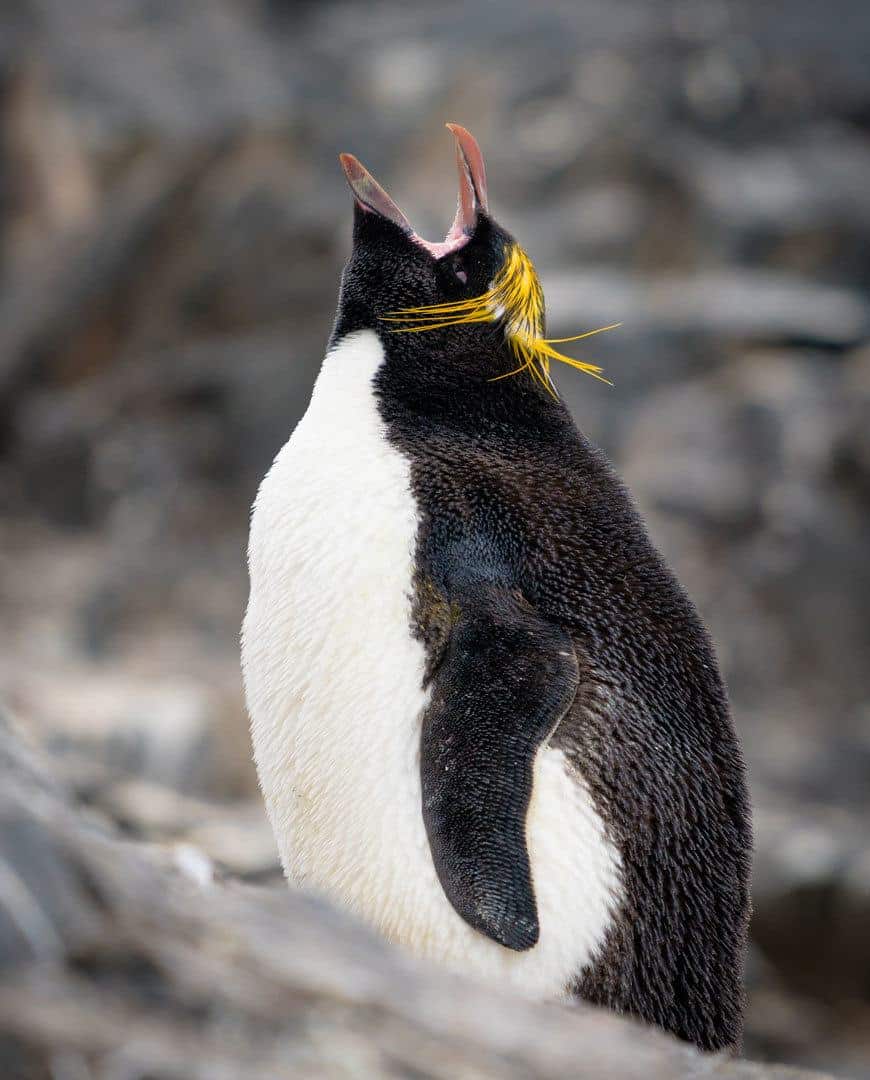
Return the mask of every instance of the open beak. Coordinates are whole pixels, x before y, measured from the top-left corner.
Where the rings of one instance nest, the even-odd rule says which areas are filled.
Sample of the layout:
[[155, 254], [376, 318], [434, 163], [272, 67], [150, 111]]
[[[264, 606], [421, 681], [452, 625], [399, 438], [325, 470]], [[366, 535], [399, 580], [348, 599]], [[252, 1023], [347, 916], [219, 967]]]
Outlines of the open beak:
[[387, 193], [355, 156], [348, 153], [341, 153], [339, 158], [347, 180], [357, 203], [364, 211], [377, 213], [396, 224], [405, 232], [412, 233], [412, 228], [406, 217]]
[[407, 218], [383, 188], [353, 154], [340, 154], [341, 164], [357, 205], [364, 211], [378, 214], [396, 225], [438, 259], [461, 248], [474, 232], [479, 213], [488, 211], [487, 192], [484, 161], [478, 143], [466, 128], [449, 122], [446, 126], [455, 138], [459, 185], [457, 209], [453, 223], [443, 243], [426, 241], [413, 230]]
[[485, 167], [482, 154], [479, 145], [469, 131], [458, 124], [448, 123], [446, 126], [454, 136], [456, 144], [456, 156], [459, 178], [459, 191], [456, 215], [449, 234], [462, 235], [469, 235], [473, 232], [479, 210], [488, 212], [488, 206]]

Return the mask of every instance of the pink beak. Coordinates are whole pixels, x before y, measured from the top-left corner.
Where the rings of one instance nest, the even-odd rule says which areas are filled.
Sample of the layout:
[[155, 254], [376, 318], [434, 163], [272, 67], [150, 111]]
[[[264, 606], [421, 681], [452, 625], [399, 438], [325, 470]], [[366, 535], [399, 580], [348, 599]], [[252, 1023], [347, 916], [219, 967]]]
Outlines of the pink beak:
[[467, 129], [457, 124], [447, 123], [447, 127], [455, 137], [459, 184], [459, 190], [456, 217], [444, 241], [439, 243], [426, 241], [413, 230], [407, 218], [388, 194], [354, 155], [345, 153], [340, 155], [341, 164], [357, 204], [365, 211], [377, 213], [395, 224], [437, 258], [458, 250], [466, 243], [474, 231], [478, 213], [488, 211], [487, 191], [484, 161], [477, 142]]

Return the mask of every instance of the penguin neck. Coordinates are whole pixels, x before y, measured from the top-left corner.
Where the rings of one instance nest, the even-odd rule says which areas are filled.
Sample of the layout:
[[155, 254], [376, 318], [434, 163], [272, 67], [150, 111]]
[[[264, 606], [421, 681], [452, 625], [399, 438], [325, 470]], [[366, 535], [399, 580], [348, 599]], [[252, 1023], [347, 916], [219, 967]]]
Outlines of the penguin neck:
[[551, 443], [577, 434], [569, 413], [560, 400], [546, 391], [526, 371], [504, 378], [498, 378], [516, 368], [516, 361], [506, 343], [490, 331], [461, 351], [449, 339], [444, 347], [433, 341], [434, 348], [410, 350], [388, 332], [381, 337], [385, 358], [374, 379], [382, 414], [389, 425], [404, 427], [409, 435], [422, 424], [428, 428], [485, 441], [491, 435], [502, 448], [513, 440]]
[[376, 372], [374, 381], [382, 415], [387, 422], [423, 422], [444, 431], [466, 432], [480, 438], [492, 429], [502, 437], [512, 429], [518, 438], [544, 438], [550, 441], [576, 431], [566, 406], [525, 371], [509, 375], [517, 366], [516, 358], [498, 328], [490, 326], [453, 327], [447, 330], [418, 334], [394, 333], [351, 296], [342, 296], [328, 347], [329, 354], [350, 337], [376, 338], [383, 351], [383, 359]]

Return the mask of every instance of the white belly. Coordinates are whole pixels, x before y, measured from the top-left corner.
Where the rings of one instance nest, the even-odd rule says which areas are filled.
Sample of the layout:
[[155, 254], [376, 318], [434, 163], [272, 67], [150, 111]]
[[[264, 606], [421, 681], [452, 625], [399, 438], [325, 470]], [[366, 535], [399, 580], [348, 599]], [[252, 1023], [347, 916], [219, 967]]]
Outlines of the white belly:
[[256, 764], [286, 874], [296, 883], [322, 892], [413, 953], [537, 997], [557, 997], [601, 945], [619, 890], [619, 861], [585, 788], [558, 750], [544, 749], [538, 755], [526, 828], [541, 930], [538, 946], [522, 954], [508, 950], [468, 927], [448, 902], [435, 873], [422, 818], [419, 761], [421, 715], [429, 695], [423, 690], [424, 646], [411, 635], [411, 588], [417, 520], [407, 460], [387, 442], [370, 383], [384, 356], [377, 335], [366, 330], [347, 337], [326, 358], [308, 410], [262, 484], [254, 507], [249, 552], [251, 591], [243, 632], [242, 658]]

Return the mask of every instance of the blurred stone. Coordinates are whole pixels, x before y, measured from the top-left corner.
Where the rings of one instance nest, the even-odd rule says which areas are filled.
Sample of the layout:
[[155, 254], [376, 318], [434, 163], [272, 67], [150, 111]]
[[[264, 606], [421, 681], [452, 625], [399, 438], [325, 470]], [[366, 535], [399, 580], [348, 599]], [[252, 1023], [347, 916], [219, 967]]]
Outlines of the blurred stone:
[[860, 179], [870, 168], [870, 149], [863, 137], [844, 126], [832, 125], [826, 127], [812, 126], [793, 141], [738, 150], [687, 139], [683, 146], [686, 174], [712, 212], [733, 226], [743, 229], [769, 228], [783, 231], [846, 221], [850, 229], [866, 230], [870, 225], [870, 193]]
[[190, 846], [237, 877], [260, 879], [281, 874], [275, 841], [260, 798], [244, 801], [210, 801], [190, 797], [168, 787], [145, 780], [134, 779], [118, 782], [90, 795], [90, 799], [128, 832], [141, 838]]
[[443, 67], [445, 60], [431, 44], [413, 39], [390, 42], [370, 57], [368, 75], [368, 89], [375, 107], [414, 113], [422, 107], [441, 84]]
[[552, 325], [558, 329], [571, 325], [596, 325], [619, 320], [636, 332], [698, 334], [732, 340], [793, 341], [842, 346], [858, 343], [870, 332], [870, 304], [858, 291], [809, 284], [788, 276], [746, 270], [698, 272], [688, 277], [664, 276], [650, 282], [612, 271], [549, 271], [546, 278], [548, 308]]
[[243, 807], [236, 805], [224, 808], [219, 818], [202, 822], [187, 830], [186, 835], [189, 842], [204, 851], [218, 864], [236, 876], [249, 879], [262, 880], [268, 877], [280, 880], [281, 872], [274, 836], [260, 799]]
[[[535, 1005], [413, 963], [328, 907], [296, 892], [220, 886], [193, 850], [159, 853], [84, 826], [34, 758], [23, 754], [5, 727], [0, 730], [0, 936], [0, 1038], [6, 1071], [12, 1076], [65, 1075], [80, 1067], [106, 1075], [207, 1078], [343, 1076], [553, 1078], [669, 1078], [685, 1076], [762, 1080], [817, 1075], [703, 1054], [658, 1032], [591, 1008]], [[30, 904], [21, 904], [10, 882], [25, 890]], [[33, 798], [34, 775], [42, 797]]]
[[702, 118], [719, 120], [735, 112], [742, 102], [744, 87], [740, 72], [726, 51], [713, 49], [695, 59], [688, 67], [685, 77], [685, 90], [688, 101]]
[[[240, 712], [228, 711], [228, 703], [198, 681], [166, 678], [157, 683], [153, 678], [95, 667], [66, 670], [59, 680], [23, 679], [16, 688], [20, 707], [38, 718], [40, 738], [54, 753], [82, 753], [101, 765], [107, 775], [130, 775], [193, 795], [237, 795], [254, 787], [246, 723]], [[152, 807], [152, 827], [172, 815], [172, 805], [181, 814], [184, 803], [176, 802], [163, 810], [158, 799]], [[140, 789], [132, 787], [128, 798], [135, 800]]]
[[[183, 794], [167, 786], [143, 779], [131, 779], [112, 783], [96, 795], [91, 795], [125, 830], [140, 837], [153, 838], [174, 837], [187, 834], [190, 829], [220, 813], [222, 809], [215, 804]], [[238, 813], [238, 805], [231, 804], [229, 813]]]
[[[867, 973], [870, 969], [870, 850], [865, 823], [856, 815], [819, 806], [796, 808], [786, 803], [775, 810], [763, 806], [757, 810], [757, 849], [754, 882], [754, 938], [777, 971], [804, 997], [817, 997], [831, 1005], [857, 1001], [866, 993]], [[792, 941], [802, 941], [801, 950], [793, 950]]]
[[172, 854], [173, 862], [180, 872], [202, 889], [213, 884], [215, 880], [215, 868], [210, 858], [200, 849], [190, 844], [184, 843], [172, 845]]
[[91, 222], [95, 211], [96, 192], [90, 162], [59, 100], [50, 93], [45, 67], [19, 55], [5, 68], [0, 67], [0, 160], [2, 167], [3, 214], [0, 223], [0, 278], [14, 266], [16, 274], [44, 258], [51, 248]]

